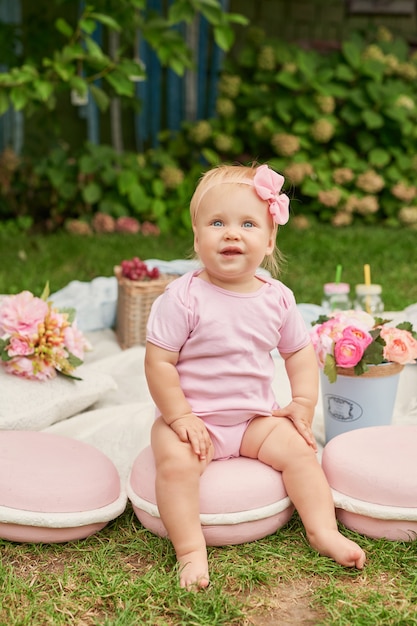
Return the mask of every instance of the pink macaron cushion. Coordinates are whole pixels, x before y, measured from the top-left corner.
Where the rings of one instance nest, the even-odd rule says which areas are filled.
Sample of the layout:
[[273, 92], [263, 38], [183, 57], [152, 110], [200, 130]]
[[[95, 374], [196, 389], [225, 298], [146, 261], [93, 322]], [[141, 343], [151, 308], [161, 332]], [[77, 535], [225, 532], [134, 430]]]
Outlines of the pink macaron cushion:
[[[281, 474], [257, 460], [240, 457], [210, 463], [201, 477], [200, 490], [200, 518], [207, 545], [224, 545], [241, 543], [258, 539], [274, 532], [288, 521], [292, 515], [294, 508], [286, 493]], [[147, 447], [139, 454], [132, 467], [127, 487], [127, 493], [139, 521], [148, 529], [161, 536], [166, 536], [166, 530], [159, 516], [155, 492], [155, 466], [151, 448]]]
[[416, 538], [417, 528], [417, 425], [390, 425], [358, 429], [336, 436], [324, 448], [322, 459], [322, 466], [331, 487], [338, 518], [347, 527], [372, 537], [407, 540]]
[[108, 522], [122, 513], [126, 505], [127, 495], [122, 491], [118, 471], [110, 459], [95, 447], [77, 440], [53, 434], [31, 431], [1, 431], [0, 436], [0, 537], [17, 541], [45, 541], [52, 542], [83, 538], [105, 526]]

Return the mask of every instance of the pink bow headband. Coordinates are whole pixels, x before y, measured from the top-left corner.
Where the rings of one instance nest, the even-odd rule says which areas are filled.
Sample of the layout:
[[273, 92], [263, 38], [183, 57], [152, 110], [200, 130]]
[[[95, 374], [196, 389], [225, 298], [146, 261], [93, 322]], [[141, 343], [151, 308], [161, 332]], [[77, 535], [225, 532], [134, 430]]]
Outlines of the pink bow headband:
[[262, 199], [267, 201], [269, 206], [269, 211], [275, 223], [282, 225], [287, 223], [289, 218], [289, 197], [285, 194], [280, 194], [285, 178], [268, 167], [265, 163], [257, 168], [253, 180], [253, 185], [258, 196]]
[[245, 178], [231, 177], [224, 180], [214, 182], [205, 189], [200, 198], [200, 203], [204, 194], [211, 188], [218, 184], [235, 183], [245, 184], [253, 186], [258, 196], [263, 200], [267, 201], [270, 214], [276, 224], [283, 225], [287, 223], [289, 218], [289, 199], [287, 195], [280, 192], [284, 182], [284, 177], [273, 170], [269, 168], [266, 163], [256, 168], [254, 178], [244, 177]]

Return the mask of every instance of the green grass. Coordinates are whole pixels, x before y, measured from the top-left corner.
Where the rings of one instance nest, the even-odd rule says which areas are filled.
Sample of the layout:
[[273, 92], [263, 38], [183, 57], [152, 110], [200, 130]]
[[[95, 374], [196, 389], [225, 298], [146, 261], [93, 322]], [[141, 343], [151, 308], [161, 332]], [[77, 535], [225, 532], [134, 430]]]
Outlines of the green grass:
[[[323, 283], [334, 280], [336, 265], [341, 263], [343, 267], [342, 279], [351, 284], [353, 290], [355, 284], [363, 281], [363, 266], [367, 263], [371, 264], [372, 280], [382, 285], [386, 310], [398, 310], [417, 301], [416, 254], [417, 231], [402, 229], [389, 229], [379, 226], [368, 227], [358, 226], [341, 229], [335, 229], [326, 225], [317, 225], [308, 230], [298, 231], [290, 225], [282, 228], [278, 236], [278, 244], [287, 259], [280, 278], [295, 292], [298, 302], [309, 302], [320, 303]], [[166, 235], [159, 238], [113, 234], [88, 237], [74, 236], [63, 232], [44, 236], [8, 235], [0, 230], [0, 293], [13, 293], [26, 288], [40, 295], [47, 279], [52, 293], [74, 279], [89, 281], [97, 276], [111, 276], [115, 265], [123, 259], [136, 255], [142, 258], [160, 258], [166, 260], [191, 257], [192, 245], [191, 237], [182, 238]]]
[[16, 544], [1, 540], [0, 593], [0, 626], [62, 626], [70, 624], [86, 626], [180, 626], [233, 626], [279, 624], [314, 624], [324, 626], [365, 626], [374, 625], [411, 626], [417, 622], [417, 542], [391, 542], [387, 540], [372, 540], [343, 529], [344, 533], [359, 542], [367, 552], [368, 562], [363, 572], [346, 569], [313, 552], [306, 542], [301, 524], [296, 513], [287, 525], [269, 537], [252, 543], [208, 549], [212, 585], [204, 592], [190, 593], [178, 588], [174, 553], [170, 543], [153, 535], [142, 528], [130, 507], [125, 513], [97, 534], [83, 541], [52, 545]]
[[[362, 572], [346, 569], [314, 553], [306, 542], [304, 531], [297, 515], [274, 535], [250, 544], [209, 549], [211, 584], [206, 592], [188, 593], [178, 587], [172, 545], [143, 529], [129, 506], [125, 513], [96, 535], [83, 541], [59, 545], [25, 545], [0, 540], [0, 626], [146, 626], [264, 626], [269, 625], [366, 626], [370, 625], [417, 626], [417, 542], [396, 542], [369, 539], [341, 528], [342, 532], [359, 543], [367, 553], [367, 565]], [[338, 263], [343, 263], [343, 279], [352, 284], [362, 281], [363, 264], [370, 262], [374, 281], [382, 283], [386, 309], [399, 309], [417, 301], [416, 258], [416, 232], [409, 230], [388, 230], [383, 227], [336, 229], [321, 225], [301, 232], [288, 226], [279, 233], [279, 244], [287, 259], [281, 278], [294, 290], [299, 302], [320, 302], [323, 283], [332, 280]], [[134, 255], [144, 258], [174, 259], [188, 257], [192, 238], [180, 240], [173, 237], [147, 238], [136, 236], [109, 235], [83, 238], [61, 233], [48, 236], [6, 236], [4, 232], [0, 234], [0, 293], [13, 293], [26, 288], [40, 294], [47, 279], [53, 292], [74, 280], [90, 280], [97, 276], [111, 276], [115, 264]]]

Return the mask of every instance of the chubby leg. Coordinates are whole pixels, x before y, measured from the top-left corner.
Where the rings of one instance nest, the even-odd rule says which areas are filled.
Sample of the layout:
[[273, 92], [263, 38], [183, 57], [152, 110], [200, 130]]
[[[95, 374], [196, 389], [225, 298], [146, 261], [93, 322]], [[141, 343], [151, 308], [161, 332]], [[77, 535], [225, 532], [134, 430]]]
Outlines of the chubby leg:
[[306, 531], [311, 546], [321, 554], [330, 557], [343, 566], [363, 568], [365, 561], [365, 553], [357, 544], [343, 536], [338, 530], [332, 496], [327, 480], [313, 450], [296, 430], [291, 421], [285, 418], [261, 417], [253, 420], [246, 431], [240, 449], [241, 455], [258, 459], [282, 473], [283, 480], [289, 497], [298, 511]]
[[153, 425], [151, 439], [156, 465], [156, 496], [158, 508], [163, 522], [174, 547], [179, 565], [180, 585], [188, 589], [195, 588], [203, 588], [208, 586], [209, 580], [206, 545], [201, 527], [199, 513], [199, 489], [200, 477], [212, 455], [212, 450], [207, 461], [200, 461], [196, 454], [192, 451], [190, 444], [181, 441], [176, 434], [160, 417]]

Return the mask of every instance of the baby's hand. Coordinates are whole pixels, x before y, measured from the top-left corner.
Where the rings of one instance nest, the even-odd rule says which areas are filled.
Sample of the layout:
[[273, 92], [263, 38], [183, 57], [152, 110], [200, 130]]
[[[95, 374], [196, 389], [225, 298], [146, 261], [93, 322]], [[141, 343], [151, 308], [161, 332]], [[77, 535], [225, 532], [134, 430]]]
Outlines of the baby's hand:
[[177, 419], [170, 424], [171, 429], [176, 433], [181, 441], [185, 442], [189, 442], [194, 453], [202, 460], [206, 460], [211, 444], [211, 439], [203, 421], [192, 413], [190, 413]]
[[291, 421], [296, 429], [310, 446], [316, 451], [318, 448], [311, 428], [312, 414], [312, 410], [308, 407], [295, 401], [291, 401], [286, 407], [272, 411], [272, 415], [276, 417], [286, 417]]

